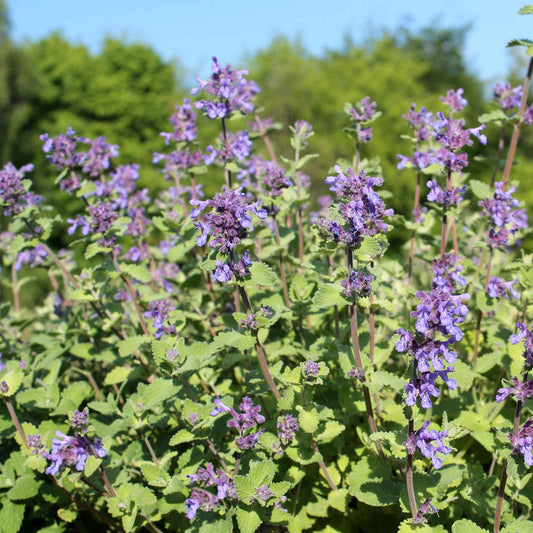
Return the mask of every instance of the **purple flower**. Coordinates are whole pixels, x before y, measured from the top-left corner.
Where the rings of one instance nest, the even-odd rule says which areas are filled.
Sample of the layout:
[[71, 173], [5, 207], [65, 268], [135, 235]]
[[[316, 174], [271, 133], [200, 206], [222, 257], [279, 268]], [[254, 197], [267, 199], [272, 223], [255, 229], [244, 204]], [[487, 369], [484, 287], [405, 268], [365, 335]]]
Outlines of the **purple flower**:
[[252, 220], [249, 213], [253, 213], [263, 220], [267, 215], [266, 211], [260, 208], [260, 201], [250, 205], [245, 203], [245, 196], [240, 189], [234, 190], [223, 189], [221, 193], [216, 194], [213, 199], [205, 201], [191, 200], [191, 204], [196, 208], [191, 211], [191, 218], [197, 219], [205, 208], [211, 208], [210, 212], [206, 213], [203, 221], [195, 224], [203, 232], [196, 240], [197, 246], [203, 246], [209, 238], [209, 246], [224, 254], [229, 254], [240, 241], [248, 236], [249, 231], [253, 230]]
[[512, 378], [513, 386], [500, 388], [496, 396], [496, 401], [501, 402], [505, 400], [508, 395], [512, 394], [519, 401], [523, 402], [529, 398], [533, 397], [533, 380], [526, 381], [522, 381], [516, 376]]
[[356, 248], [364, 236], [372, 236], [388, 230], [388, 225], [383, 221], [384, 217], [392, 216], [393, 210], [387, 208], [373, 187], [380, 186], [383, 182], [382, 178], [368, 177], [364, 170], [357, 174], [349, 167], [345, 175], [341, 168], [338, 164], [335, 168], [338, 176], [330, 176], [326, 178], [326, 183], [330, 186], [330, 190], [336, 193], [338, 200], [338, 218], [324, 217], [317, 220], [318, 225], [324, 235], [335, 243], [344, 243]]
[[82, 411], [75, 410], [71, 419], [70, 424], [72, 428], [83, 434], [87, 433], [87, 426], [88, 422], [89, 414], [88, 408], [86, 408]]
[[523, 356], [525, 360], [526, 367], [529, 368], [533, 367], [533, 334], [530, 328], [529, 330], [526, 325], [522, 323], [517, 323], [516, 325], [517, 333], [511, 335], [510, 340], [511, 344], [515, 345], [524, 340], [524, 348]]
[[425, 515], [428, 514], [438, 514], [438, 510], [431, 504], [431, 498], [427, 498], [424, 502], [419, 508], [416, 516], [413, 520], [413, 524], [421, 524], [426, 522]]
[[533, 417], [530, 417], [523, 425], [520, 429], [517, 435], [510, 433], [509, 438], [514, 453], [519, 453], [523, 455], [525, 464], [533, 467]]
[[291, 144], [296, 147], [295, 143], [299, 149], [305, 148], [308, 144], [307, 140], [314, 134], [312, 126], [310, 123], [303, 120], [299, 120], [292, 126], [290, 128], [293, 133], [295, 139], [291, 140]]
[[367, 297], [371, 294], [372, 287], [372, 283], [374, 280], [374, 276], [365, 270], [352, 270], [347, 279], [342, 280], [341, 284], [344, 289], [343, 292], [348, 298]]
[[273, 198], [280, 196], [283, 192], [283, 190], [293, 185], [291, 178], [286, 176], [284, 170], [275, 163], [273, 162], [265, 162], [265, 172], [261, 182], [264, 185], [266, 194]]
[[239, 407], [241, 412], [239, 413], [234, 409], [227, 406], [218, 398], [214, 399], [215, 407], [209, 415], [215, 417], [223, 413], [230, 413], [232, 418], [227, 422], [227, 426], [235, 428], [239, 431], [239, 436], [235, 441], [238, 447], [242, 450], [246, 450], [254, 447], [260, 434], [264, 432], [264, 429], [246, 435], [247, 431], [265, 422], [265, 417], [260, 414], [261, 409], [260, 405], [254, 406], [253, 401], [248, 397], [244, 397]]
[[165, 326], [165, 321], [168, 321], [171, 311], [175, 310], [176, 308], [173, 302], [167, 299], [162, 299], [153, 301], [148, 304], [148, 308], [149, 310], [143, 313], [144, 318], [153, 318], [153, 326], [155, 329], [154, 337], [159, 340], [164, 334], [168, 335], [172, 335], [176, 333], [176, 328], [172, 325]]
[[455, 188], [450, 191], [446, 191], [441, 188], [435, 180], [429, 180], [426, 184], [430, 190], [427, 196], [427, 200], [431, 202], [435, 202], [446, 207], [457, 205], [463, 201], [463, 197], [466, 189], [466, 186]]
[[252, 141], [249, 139], [247, 131], [239, 131], [234, 134], [230, 132], [226, 133], [227, 141], [223, 138], [222, 133], [219, 137], [219, 147], [217, 149], [210, 145], [206, 149], [206, 154], [204, 157], [205, 164], [210, 165], [216, 160], [217, 160], [223, 163], [236, 160], [241, 161], [249, 157], [251, 149], [253, 145]]
[[451, 451], [450, 447], [445, 446], [442, 439], [448, 436], [448, 432], [444, 431], [428, 430], [427, 428], [431, 422], [425, 421], [421, 428], [416, 432], [409, 436], [408, 440], [405, 444], [409, 454], [413, 454], [417, 447], [424, 457], [431, 458], [434, 469], [439, 469], [442, 465], [442, 459], [436, 454], [449, 455]]
[[[191, 520], [195, 517], [198, 510], [202, 510], [208, 512], [214, 510], [220, 505], [220, 501], [227, 499], [225, 498], [237, 499], [237, 493], [234, 482], [225, 472], [220, 469], [214, 470], [212, 463], [208, 463], [206, 468], [199, 468], [196, 474], [186, 476], [190, 479], [191, 486], [193, 484], [200, 486], [192, 490], [190, 496], [185, 502], [185, 506], [187, 517]], [[204, 489], [210, 487], [216, 487], [217, 494], [215, 495]]]
[[289, 414], [282, 417], [278, 417], [277, 424], [277, 432], [278, 438], [283, 445], [289, 445], [294, 440], [296, 431], [300, 430], [299, 429], [299, 425], [296, 418]]
[[498, 103], [503, 110], [509, 110], [515, 108], [519, 109], [523, 91], [522, 85], [517, 85], [519, 86], [513, 88], [509, 82], [502, 84], [498, 83], [494, 86], [493, 91], [494, 98], [497, 99]]
[[456, 91], [452, 89], [448, 90], [446, 96], [441, 96], [440, 99], [449, 109], [450, 113], [462, 111], [468, 104], [467, 100], [463, 97], [464, 89], [460, 88], [456, 90]]
[[43, 452], [43, 456], [52, 463], [46, 468], [45, 473], [53, 476], [57, 475], [63, 467], [74, 467], [79, 471], [83, 471], [86, 461], [90, 455], [94, 455], [99, 458], [105, 457], [107, 453], [103, 447], [101, 439], [97, 439], [94, 442], [87, 437], [80, 434], [73, 436], [68, 436], [57, 430], [56, 435], [59, 439], [53, 439], [50, 453]]
[[503, 182], [496, 182], [494, 193], [492, 198], [486, 198], [478, 203], [483, 209], [482, 214], [488, 218], [490, 223], [488, 242], [491, 247], [504, 250], [509, 249], [509, 237], [513, 235], [520, 230], [528, 227], [528, 220], [527, 215], [524, 209], [519, 209], [519, 203], [517, 199], [513, 198], [512, 194], [517, 190], [514, 186], [505, 191], [503, 189]]
[[514, 284], [518, 282], [518, 279], [506, 282], [500, 279], [499, 277], [493, 276], [490, 280], [487, 287], [487, 292], [491, 298], [504, 298], [509, 299], [509, 293], [513, 298], [518, 299], [519, 295], [513, 287]]
[[67, 221], [70, 225], [67, 231], [68, 235], [73, 235], [79, 227], [83, 236], [87, 236], [89, 234], [91, 227], [89, 223], [85, 217], [78, 214], [75, 219], [68, 218]]
[[34, 249], [30, 250], [25, 250], [19, 253], [18, 253], [16, 261], [14, 265], [15, 270], [19, 271], [22, 267], [23, 263], [27, 265], [31, 268], [41, 265], [47, 257], [47, 253], [45, 249], [42, 244], [38, 244]]
[[174, 114], [170, 118], [169, 120], [173, 128], [173, 132], [169, 133], [162, 132], [160, 135], [165, 138], [165, 144], [169, 145], [171, 141], [176, 143], [183, 142], [191, 142], [195, 140], [197, 135], [196, 118], [196, 114], [192, 107], [189, 99], [183, 99], [183, 106], [176, 106]]
[[267, 502], [274, 494], [268, 487], [268, 485], [263, 485], [255, 489], [256, 493], [256, 498], [264, 502]]
[[249, 72], [245, 70], [238, 71], [233, 69], [228, 65], [223, 68], [219, 65], [217, 58], [213, 56], [212, 74], [208, 82], [198, 79], [199, 86], [191, 91], [191, 94], [195, 95], [202, 91], [214, 97], [215, 101], [203, 99], [194, 104], [195, 108], [202, 109], [210, 119], [224, 118], [234, 111], [239, 111], [245, 114], [250, 114], [253, 110], [253, 105], [252, 100], [257, 95], [260, 90], [255, 82], [246, 80], [244, 76]]
[[95, 177], [101, 174], [109, 168], [111, 159], [119, 156], [118, 145], [113, 145], [106, 142], [105, 138], [100, 136], [95, 139], [83, 138], [79, 138], [82, 142], [90, 145], [89, 149], [85, 154], [83, 161], [82, 171], [91, 177]]
[[3, 212], [5, 216], [20, 214], [29, 206], [38, 204], [42, 201], [42, 197], [29, 192], [23, 182], [26, 172], [30, 172], [34, 168], [32, 164], [28, 164], [23, 166], [18, 169], [9, 161], [0, 172], [0, 203], [4, 208]]
[[115, 210], [113, 204], [110, 202], [102, 202], [95, 205], [91, 205], [87, 208], [91, 217], [91, 230], [95, 233], [99, 233], [106, 234], [111, 228], [113, 223], [119, 215]]
[[256, 319], [256, 314], [254, 313], [248, 313], [245, 319], [241, 320], [240, 324], [241, 328], [245, 329], [256, 330], [258, 327], [258, 323]]
[[303, 368], [303, 373], [306, 378], [307, 379], [317, 377], [320, 371], [321, 365], [322, 363], [310, 360], [307, 360]]
[[425, 107], [421, 107], [419, 112], [416, 111], [416, 104], [413, 103], [408, 113], [403, 115], [402, 118], [407, 121], [408, 125], [412, 130], [417, 141], [423, 141], [427, 140], [434, 135], [433, 127], [434, 125], [434, 117], [433, 113], [429, 112]]

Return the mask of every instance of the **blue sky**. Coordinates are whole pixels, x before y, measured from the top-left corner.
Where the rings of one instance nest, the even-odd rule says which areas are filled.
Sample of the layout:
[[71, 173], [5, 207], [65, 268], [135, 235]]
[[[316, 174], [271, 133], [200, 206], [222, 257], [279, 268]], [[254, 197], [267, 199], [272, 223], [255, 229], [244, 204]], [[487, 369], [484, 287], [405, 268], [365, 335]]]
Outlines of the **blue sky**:
[[217, 55], [221, 62], [229, 62], [241, 68], [245, 67], [244, 54], [266, 47], [275, 35], [299, 36], [309, 52], [320, 54], [324, 49], [340, 47], [345, 33], [351, 34], [356, 43], [379, 32], [380, 28], [392, 30], [402, 24], [408, 24], [413, 30], [435, 22], [445, 27], [473, 23], [465, 48], [466, 57], [476, 72], [486, 81], [500, 81], [508, 70], [510, 58], [505, 46], [510, 39], [517, 37], [533, 37], [533, 15], [520, 16], [516, 14], [527, 0], [302, 0], [113, 0], [7, 0], [14, 40], [38, 39], [58, 29], [71, 41], [86, 44], [95, 52], [106, 35], [149, 43], [167, 60], [178, 59], [191, 75], [205, 75], [209, 70], [211, 55]]

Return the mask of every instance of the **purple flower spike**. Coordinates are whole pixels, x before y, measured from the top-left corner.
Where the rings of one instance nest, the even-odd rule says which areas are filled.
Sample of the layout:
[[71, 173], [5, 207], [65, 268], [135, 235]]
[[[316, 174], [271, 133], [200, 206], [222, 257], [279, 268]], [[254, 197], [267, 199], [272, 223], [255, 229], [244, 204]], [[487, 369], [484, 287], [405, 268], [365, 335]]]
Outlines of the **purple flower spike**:
[[501, 108], [505, 111], [510, 110], [514, 108], [519, 109], [523, 91], [522, 85], [513, 88], [508, 82], [503, 85], [499, 83], [494, 86], [493, 91], [494, 98], [497, 100]]
[[448, 455], [452, 452], [449, 447], [445, 446], [442, 439], [448, 436], [448, 432], [444, 431], [428, 430], [427, 428], [431, 422], [425, 421], [421, 428], [416, 432], [409, 436], [408, 440], [405, 444], [409, 454], [413, 454], [416, 451], [417, 447], [424, 457], [431, 459], [434, 468], [439, 469], [442, 465], [442, 459], [436, 454]]
[[446, 96], [441, 96], [440, 100], [449, 108], [450, 112], [459, 112], [463, 110], [468, 104], [467, 100], [463, 97], [464, 89], [460, 88], [456, 90], [456, 91], [452, 89], [448, 90]]
[[509, 295], [518, 300], [519, 296], [517, 291], [513, 288], [513, 285], [518, 282], [518, 279], [506, 282], [502, 280], [498, 277], [493, 276], [490, 280], [486, 290], [491, 298], [504, 298], [509, 299]]

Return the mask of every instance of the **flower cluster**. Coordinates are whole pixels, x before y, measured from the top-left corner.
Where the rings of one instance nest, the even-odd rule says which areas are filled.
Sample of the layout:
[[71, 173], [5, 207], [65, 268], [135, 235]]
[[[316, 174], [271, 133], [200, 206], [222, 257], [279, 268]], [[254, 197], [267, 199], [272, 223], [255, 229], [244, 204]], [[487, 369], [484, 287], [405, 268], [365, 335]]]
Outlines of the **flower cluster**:
[[[395, 347], [398, 352], [406, 352], [413, 357], [415, 367], [413, 377], [405, 387], [406, 393], [405, 403], [409, 406], [414, 406], [419, 398], [423, 408], [428, 409], [432, 407], [432, 398], [440, 396], [440, 391], [436, 385], [438, 377], [452, 390], [457, 389], [457, 382], [448, 375], [453, 372], [457, 354], [451, 349], [452, 344], [460, 340], [463, 335], [460, 327], [468, 313], [468, 307], [462, 302], [469, 298], [469, 294], [454, 294], [458, 287], [465, 287], [466, 281], [461, 275], [462, 267], [457, 264], [459, 257], [454, 254], [446, 254], [443, 258], [434, 262], [433, 268], [434, 272], [433, 287], [429, 293], [420, 291], [416, 295], [421, 300], [412, 315], [416, 320], [414, 333], [401, 329], [397, 330], [400, 337]], [[421, 436], [420, 445], [418, 440], [408, 443], [408, 449], [414, 451], [416, 445], [426, 457], [431, 457], [435, 467], [439, 468], [442, 463], [428, 443], [432, 440], [439, 439], [441, 434], [425, 431], [426, 425], [414, 435]]]
[[253, 112], [253, 98], [257, 95], [260, 90], [255, 82], [247, 80], [244, 76], [248, 74], [247, 70], [238, 71], [233, 69], [228, 65], [225, 67], [221, 67], [216, 57], [212, 57], [212, 74], [209, 81], [197, 79], [200, 85], [192, 90], [191, 94], [195, 95], [203, 91], [207, 94], [214, 96], [214, 101], [205, 99], [200, 100], [194, 104], [196, 108], [203, 110], [209, 118], [213, 119], [226, 117], [236, 110], [246, 114]]
[[522, 85], [519, 85], [513, 88], [509, 82], [503, 84], [497, 83], [493, 88], [493, 94], [498, 103], [503, 110], [507, 111], [515, 108], [519, 109], [523, 91]]
[[173, 335], [177, 332], [175, 326], [171, 325], [165, 325], [165, 321], [168, 321], [170, 313], [176, 309], [175, 305], [171, 300], [165, 299], [162, 299], [149, 302], [148, 307], [149, 310], [143, 313], [143, 317], [153, 319], [153, 327], [155, 328], [154, 337], [159, 340], [164, 335]]
[[513, 433], [509, 433], [509, 439], [514, 453], [519, 453], [523, 455], [525, 464], [533, 467], [533, 417], [530, 417], [521, 427], [517, 435]]
[[38, 244], [36, 247], [30, 250], [25, 250], [19, 253], [15, 262], [14, 267], [17, 271], [21, 269], [23, 264], [25, 264], [32, 268], [41, 265], [47, 257], [47, 252], [42, 244]]
[[509, 294], [516, 299], [520, 298], [518, 292], [514, 289], [513, 285], [519, 281], [516, 279], [506, 282], [500, 279], [499, 277], [493, 276], [490, 280], [487, 286], [487, 292], [491, 298], [504, 298], [509, 299]]
[[525, 364], [528, 369], [533, 367], [533, 333], [531, 329], [528, 329], [526, 325], [522, 323], [516, 323], [517, 333], [511, 335], [510, 340], [511, 344], [515, 345], [524, 340], [524, 351], [522, 355], [525, 360]]
[[[185, 502], [185, 506], [187, 517], [191, 520], [195, 517], [198, 510], [200, 509], [207, 512], [211, 511], [219, 507], [221, 501], [227, 498], [237, 499], [237, 493], [234, 482], [225, 472], [220, 469], [215, 470], [212, 463], [208, 463], [206, 468], [199, 468], [196, 474], [186, 476], [190, 479], [191, 485], [195, 483], [199, 487], [193, 489], [190, 496]], [[215, 495], [203, 489], [216, 486], [217, 494]]]
[[173, 128], [173, 132], [161, 132], [161, 136], [165, 139], [165, 144], [168, 145], [172, 142], [178, 143], [185, 142], [191, 142], [195, 140], [197, 135], [196, 118], [196, 114], [192, 107], [189, 99], [184, 99], [182, 106], [176, 106], [174, 114], [169, 119], [170, 122]]
[[417, 447], [424, 457], [431, 459], [434, 468], [439, 469], [442, 465], [442, 459], [436, 454], [448, 455], [452, 452], [448, 446], [444, 445], [443, 438], [448, 437], [448, 432], [446, 431], [429, 430], [427, 429], [431, 421], [425, 421], [420, 429], [409, 436], [407, 441], [405, 444], [409, 453], [413, 454]]
[[232, 408], [227, 406], [218, 398], [214, 399], [215, 407], [209, 415], [215, 417], [223, 413], [230, 413], [232, 418], [227, 422], [227, 426], [235, 428], [239, 431], [239, 436], [235, 442], [240, 450], [247, 450], [254, 447], [258, 439], [260, 434], [264, 432], [264, 429], [246, 434], [251, 429], [255, 428], [256, 426], [265, 422], [265, 417], [260, 414], [261, 409], [260, 405], [254, 406], [253, 401], [248, 397], [244, 397], [239, 407], [240, 413]]
[[249, 157], [252, 147], [252, 142], [249, 138], [247, 131], [239, 131], [236, 133], [227, 132], [226, 137], [220, 134], [217, 148], [211, 145], [207, 146], [204, 158], [205, 164], [210, 165], [217, 161], [224, 163], [228, 161], [242, 161]]
[[365, 170], [356, 174], [351, 168], [347, 168], [346, 175], [338, 165], [334, 167], [338, 176], [327, 176], [326, 183], [330, 186], [330, 190], [335, 192], [339, 201], [338, 208], [339, 218], [323, 217], [318, 219], [317, 223], [327, 237], [337, 243], [344, 243], [355, 248], [361, 241], [364, 236], [372, 236], [388, 230], [388, 225], [382, 220], [386, 217], [393, 215], [393, 210], [387, 208], [373, 187], [382, 185], [383, 181], [381, 178], [367, 176]]
[[427, 200], [430, 202], [434, 202], [447, 208], [447, 207], [457, 205], [462, 202], [466, 188], [466, 186], [454, 188], [451, 190], [443, 190], [435, 180], [429, 180], [426, 184], [429, 189]]
[[203, 219], [195, 224], [201, 231], [201, 235], [197, 237], [196, 242], [199, 247], [205, 245], [209, 239], [209, 247], [227, 256], [226, 261], [217, 260], [215, 269], [213, 273], [214, 278], [223, 283], [229, 282], [232, 276], [242, 278], [248, 274], [251, 260], [247, 251], [240, 258], [236, 256], [234, 249], [248, 234], [253, 228], [250, 212], [262, 219], [266, 218], [267, 212], [260, 208], [260, 201], [250, 204], [246, 204], [245, 196], [240, 189], [234, 190], [223, 189], [221, 193], [216, 194], [214, 198], [206, 201], [196, 200], [191, 200], [191, 204], [196, 207], [190, 213], [190, 217], [196, 220], [207, 207], [212, 209], [205, 214]]
[[505, 191], [503, 187], [503, 182], [496, 182], [493, 197], [479, 201], [479, 205], [483, 208], [482, 212], [489, 220], [490, 226], [488, 236], [488, 242], [491, 247], [504, 250], [509, 249], [509, 238], [520, 230], [528, 227], [528, 218], [525, 209], [519, 209], [519, 201], [512, 196], [516, 189], [514, 186]]
[[341, 281], [341, 284], [343, 288], [343, 292], [348, 298], [367, 297], [371, 294], [372, 284], [374, 280], [374, 276], [366, 270], [352, 270], [349, 274], [348, 278]]
[[[81, 180], [78, 171], [92, 178], [98, 177], [110, 168], [111, 159], [119, 156], [118, 146], [107, 143], [104, 137], [98, 137], [94, 139], [78, 137], [73, 129], [69, 127], [65, 133], [52, 137], [45, 133], [39, 137], [43, 143], [43, 150], [47, 155], [47, 159], [59, 170], [67, 170], [60, 181], [60, 188], [71, 194], [81, 186]], [[86, 151], [77, 151], [79, 144], [85, 144], [90, 146]]]
[[5, 216], [17, 215], [23, 212], [28, 206], [37, 205], [42, 201], [42, 197], [28, 191], [26, 184], [23, 181], [26, 173], [33, 170], [33, 164], [28, 164], [23, 166], [18, 169], [11, 163], [7, 163], [0, 172], [0, 200], [1, 204], [4, 208], [3, 212]]
[[416, 104], [413, 103], [408, 113], [403, 115], [402, 118], [407, 121], [408, 126], [412, 129], [415, 139], [420, 142], [428, 140], [433, 135], [434, 121], [434, 114], [430, 112], [424, 107], [420, 107], [420, 111], [416, 111]]
[[[107, 455], [107, 451], [103, 448], [101, 439], [93, 440], [87, 436], [88, 410], [86, 409], [82, 411], [75, 411], [71, 420], [71, 425], [76, 432], [74, 436], [68, 436], [59, 431], [55, 432], [57, 437], [52, 440], [52, 447], [50, 452], [41, 451], [41, 455], [50, 462], [49, 466], [45, 469], [46, 474], [56, 476], [63, 467], [69, 468], [74, 466], [77, 471], [83, 471], [88, 457], [92, 455], [99, 458], [103, 458]], [[37, 436], [33, 436], [37, 445]]]
[[376, 114], [376, 102], [372, 102], [368, 96], [353, 105], [347, 104], [345, 108], [346, 113], [349, 115], [355, 124], [355, 128], [350, 128], [351, 131], [355, 131], [358, 142], [367, 143], [371, 141], [373, 132], [372, 127], [368, 126], [368, 123], [373, 119]]
[[529, 398], [533, 397], [533, 380], [521, 381], [518, 377], [514, 376], [512, 380], [513, 385], [508, 387], [503, 387], [499, 389], [496, 398], [496, 402], [501, 402], [505, 400], [510, 394], [514, 396], [518, 401], [523, 402]]
[[446, 96], [441, 96], [439, 101], [443, 102], [447, 106], [450, 113], [459, 112], [463, 110], [468, 104], [467, 100], [463, 97], [464, 89], [460, 88], [456, 90], [452, 89], [448, 90]]

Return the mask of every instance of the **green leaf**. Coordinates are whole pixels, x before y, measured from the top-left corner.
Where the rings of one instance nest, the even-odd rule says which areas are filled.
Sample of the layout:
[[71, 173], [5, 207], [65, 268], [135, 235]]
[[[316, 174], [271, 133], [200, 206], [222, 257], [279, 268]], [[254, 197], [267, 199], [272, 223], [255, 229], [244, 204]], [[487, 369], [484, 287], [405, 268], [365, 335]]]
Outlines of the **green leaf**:
[[92, 455], [87, 458], [84, 469], [84, 474], [86, 477], [90, 477], [99, 467], [102, 463], [102, 459], [96, 457]]
[[211, 344], [214, 352], [218, 351], [225, 347], [231, 347], [236, 348], [242, 351], [253, 348], [255, 344], [255, 339], [250, 335], [245, 335], [237, 331], [227, 331], [218, 334]]
[[348, 489], [340, 489], [336, 491], [330, 491], [328, 495], [328, 502], [330, 506], [342, 513], [346, 512], [347, 503], [348, 499]]
[[240, 501], [249, 502], [255, 498], [256, 494], [255, 489], [256, 487], [250, 480], [243, 476], [236, 476], [234, 481], [238, 495]]
[[506, 526], [501, 533], [533, 533], [533, 521], [523, 520], [519, 519]]
[[104, 385], [106, 386], [115, 384], [122, 383], [127, 380], [128, 376], [132, 372], [132, 368], [120, 367], [115, 367], [107, 374], [104, 381]]
[[469, 180], [468, 183], [473, 193], [477, 198], [482, 200], [486, 198], [492, 198], [494, 194], [494, 190], [490, 186], [490, 185], [484, 182], [477, 180]]
[[120, 266], [123, 273], [124, 273], [130, 277], [139, 281], [142, 283], [148, 283], [152, 280], [151, 275], [147, 268], [141, 265], [136, 264], [132, 264], [122, 263]]
[[141, 345], [151, 342], [152, 338], [142, 335], [137, 336], [132, 336], [125, 339], [120, 340], [117, 344], [119, 351], [120, 357], [125, 357], [130, 355], [137, 351]]
[[172, 437], [169, 442], [169, 446], [175, 446], [183, 443], [188, 442], [195, 440], [195, 435], [191, 432], [185, 429], [182, 429], [175, 433]]
[[239, 507], [236, 512], [236, 516], [239, 529], [241, 533], [254, 533], [258, 528], [261, 525], [262, 521], [257, 512], [251, 510], [249, 511]]
[[17, 504], [4, 499], [2, 503], [2, 508], [0, 511], [0, 530], [4, 533], [16, 533], [20, 530], [24, 516], [25, 504]]
[[74, 522], [78, 516], [78, 514], [75, 510], [69, 509], [58, 509], [57, 513], [59, 518], [64, 521], [68, 523]]
[[250, 280], [245, 283], [248, 285], [271, 286], [275, 286], [279, 284], [279, 279], [277, 275], [270, 266], [264, 263], [254, 262], [250, 267], [250, 272], [251, 276]]
[[533, 4], [528, 4], [530, 5], [526, 5], [519, 10], [518, 14], [522, 15], [533, 14]]
[[484, 529], [480, 527], [475, 523], [467, 519], [462, 519], [455, 522], [452, 526], [452, 533], [488, 533], [488, 530]]
[[367, 255], [374, 257], [380, 255], [381, 251], [381, 247], [378, 241], [371, 237], [365, 237], [360, 244], [356, 250], [354, 250], [354, 256], [358, 258]]
[[23, 378], [23, 374], [21, 370], [17, 368], [18, 369], [8, 371], [7, 373], [2, 376], [2, 380], [7, 384], [7, 392], [2, 393], [3, 396], [9, 397], [16, 393], [22, 383]]
[[111, 251], [111, 248], [107, 247], [103, 247], [96, 243], [92, 243], [88, 245], [88, 246], [85, 253], [85, 259], [90, 259], [96, 255], [100, 253], [107, 253]]
[[161, 468], [152, 463], [148, 462], [141, 463], [141, 470], [144, 477], [149, 485], [159, 487], [166, 487], [170, 480], [170, 475]]
[[319, 422], [319, 416], [317, 410], [314, 408], [310, 410], [306, 410], [299, 406], [297, 407], [300, 412], [298, 418], [298, 422], [301, 430], [307, 433], [311, 434], [315, 432], [318, 428]]
[[[498, 121], [507, 121], [508, 119], [507, 115], [501, 110], [497, 109], [479, 116], [478, 121], [481, 123], [488, 123]], [[476, 179], [472, 181], [477, 181]], [[471, 180], [469, 183], [471, 184]], [[480, 183], [482, 182], [477, 182]]]
[[319, 434], [316, 437], [317, 442], [326, 443], [330, 442], [344, 431], [345, 426], [336, 421], [327, 421], [324, 430]]
[[266, 460], [264, 461], [250, 461], [250, 471], [246, 477], [255, 487], [259, 487], [263, 485], [267, 484], [271, 482], [275, 474], [276, 468], [275, 464], [271, 461]]
[[333, 284], [331, 283], [321, 285], [313, 297], [313, 307], [316, 309], [324, 309], [336, 306], [346, 306], [348, 303], [342, 293], [342, 288], [339, 281]]
[[172, 380], [160, 378], [147, 386], [141, 395], [141, 401], [146, 409], [150, 409], [156, 406], [161, 406], [164, 401], [174, 396], [180, 389], [180, 387], [174, 385]]
[[33, 475], [30, 474], [19, 477], [16, 481], [15, 484], [7, 493], [8, 498], [12, 500], [23, 500], [31, 498], [37, 495], [40, 484], [34, 477]]

